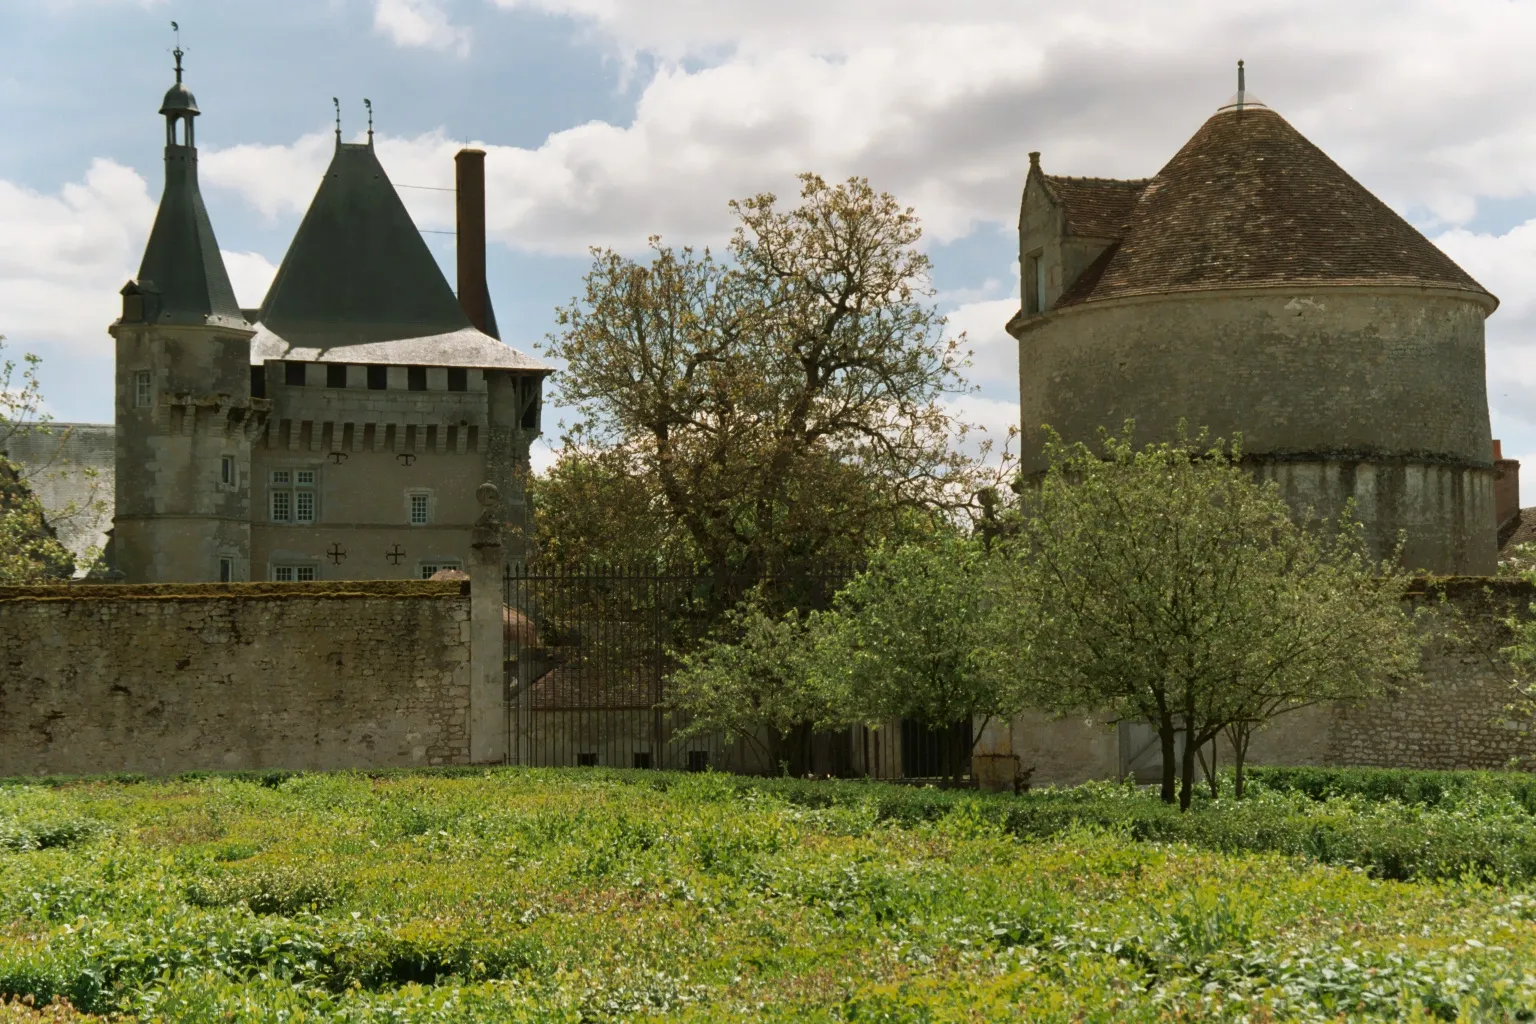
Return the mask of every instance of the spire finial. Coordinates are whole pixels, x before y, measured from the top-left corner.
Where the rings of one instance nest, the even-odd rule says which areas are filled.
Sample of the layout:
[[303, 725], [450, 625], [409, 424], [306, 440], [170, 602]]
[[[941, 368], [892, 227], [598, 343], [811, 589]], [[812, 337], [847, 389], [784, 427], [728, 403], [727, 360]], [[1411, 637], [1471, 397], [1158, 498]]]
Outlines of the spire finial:
[[335, 109], [335, 134], [336, 144], [339, 146], [341, 142], [341, 125], [339, 101], [338, 97], [333, 97], [333, 106]]
[[373, 118], [371, 100], [365, 97], [363, 101], [367, 110], [368, 132], [368, 142], [371, 147], [373, 143]]
[[181, 85], [183, 70], [181, 62], [184, 52], [180, 46], [179, 41], [179, 26], [176, 21], [172, 21], [171, 25], [175, 34], [175, 46], [173, 53], [175, 60], [175, 67], [176, 83]]
[[1237, 63], [1238, 71], [1238, 90], [1240, 93], [1245, 91], [1245, 82], [1244, 61], [1240, 59]]

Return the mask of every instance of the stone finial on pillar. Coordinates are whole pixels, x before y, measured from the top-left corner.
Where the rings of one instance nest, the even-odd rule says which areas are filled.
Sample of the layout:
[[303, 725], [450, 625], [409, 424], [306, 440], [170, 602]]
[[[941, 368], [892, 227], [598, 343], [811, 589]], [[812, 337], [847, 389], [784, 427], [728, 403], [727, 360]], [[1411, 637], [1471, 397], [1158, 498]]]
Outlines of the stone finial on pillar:
[[498, 488], [490, 483], [482, 483], [476, 490], [476, 499], [483, 509], [472, 530], [471, 545], [476, 560], [485, 565], [501, 565], [503, 557], [501, 498]]

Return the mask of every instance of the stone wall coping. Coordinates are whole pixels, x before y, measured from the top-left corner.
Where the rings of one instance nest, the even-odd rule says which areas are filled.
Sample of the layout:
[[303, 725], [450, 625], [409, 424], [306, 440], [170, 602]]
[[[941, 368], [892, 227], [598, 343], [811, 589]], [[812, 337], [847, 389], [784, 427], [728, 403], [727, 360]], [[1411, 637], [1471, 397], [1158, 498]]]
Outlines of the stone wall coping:
[[469, 580], [388, 580], [354, 581], [339, 580], [283, 583], [277, 582], [124, 584], [61, 584], [26, 586], [0, 586], [0, 603], [59, 601], [74, 602], [153, 600], [287, 600], [375, 598], [398, 599], [438, 599], [466, 596], [471, 592]]

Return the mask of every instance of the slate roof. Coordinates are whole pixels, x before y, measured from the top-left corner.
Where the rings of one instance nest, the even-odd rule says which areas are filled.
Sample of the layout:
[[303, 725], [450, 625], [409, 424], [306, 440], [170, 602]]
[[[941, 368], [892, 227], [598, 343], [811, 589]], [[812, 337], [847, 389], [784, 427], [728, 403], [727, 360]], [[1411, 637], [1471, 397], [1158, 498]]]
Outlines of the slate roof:
[[1150, 179], [1116, 179], [1042, 175], [1047, 190], [1064, 208], [1066, 221], [1065, 232], [1070, 235], [1118, 239], [1123, 233], [1138, 198]]
[[136, 279], [141, 290], [151, 286], [159, 293], [157, 323], [247, 327], [231, 285], [198, 184], [196, 148], [184, 145], [165, 146], [165, 187]]
[[258, 333], [252, 341], [252, 363], [274, 358], [304, 361], [549, 370], [549, 366], [474, 328], [369, 144], [339, 144], [259, 311]]
[[[1272, 110], [1259, 104], [1239, 109], [1229, 105], [1210, 118], [1154, 178], [1139, 189], [1119, 237], [1059, 299], [1057, 307], [1118, 297], [1225, 288], [1315, 283], [1432, 286], [1488, 294], [1475, 280]], [[1115, 211], [1108, 183], [1077, 190], [1085, 221], [1105, 224], [1102, 214]], [[1137, 183], [1123, 182], [1126, 193]]]

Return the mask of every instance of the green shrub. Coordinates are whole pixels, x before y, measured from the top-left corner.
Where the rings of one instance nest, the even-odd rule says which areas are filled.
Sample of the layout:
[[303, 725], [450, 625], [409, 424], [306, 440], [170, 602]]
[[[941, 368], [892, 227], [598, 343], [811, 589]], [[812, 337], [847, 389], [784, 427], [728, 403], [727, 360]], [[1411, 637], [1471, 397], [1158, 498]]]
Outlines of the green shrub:
[[187, 903], [196, 907], [229, 907], [244, 904], [253, 914], [290, 916], [305, 911], [315, 912], [332, 906], [344, 899], [352, 887], [329, 871], [309, 866], [276, 866], [250, 870], [228, 870], [204, 875], [187, 883], [184, 894]]

